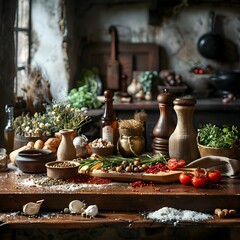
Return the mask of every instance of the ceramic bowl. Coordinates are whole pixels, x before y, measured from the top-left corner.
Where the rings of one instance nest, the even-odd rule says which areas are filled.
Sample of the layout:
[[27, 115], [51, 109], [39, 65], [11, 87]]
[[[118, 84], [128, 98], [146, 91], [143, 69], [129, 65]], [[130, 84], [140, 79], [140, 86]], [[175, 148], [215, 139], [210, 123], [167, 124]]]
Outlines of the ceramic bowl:
[[46, 163], [47, 172], [47, 176], [52, 179], [67, 179], [76, 176], [78, 173], [79, 168], [80, 164], [76, 162], [72, 161], [54, 161]]
[[114, 148], [113, 146], [107, 147], [94, 147], [90, 146], [91, 148], [92, 153], [94, 153], [100, 156], [106, 156], [113, 155], [114, 153]]
[[16, 158], [16, 164], [19, 169], [23, 172], [28, 173], [42, 173], [46, 172], [46, 168], [45, 165], [46, 163], [51, 161], [56, 160], [56, 155], [52, 153], [53, 152], [49, 150], [37, 149], [29, 149], [27, 150], [26, 150], [19, 152], [17, 157]]

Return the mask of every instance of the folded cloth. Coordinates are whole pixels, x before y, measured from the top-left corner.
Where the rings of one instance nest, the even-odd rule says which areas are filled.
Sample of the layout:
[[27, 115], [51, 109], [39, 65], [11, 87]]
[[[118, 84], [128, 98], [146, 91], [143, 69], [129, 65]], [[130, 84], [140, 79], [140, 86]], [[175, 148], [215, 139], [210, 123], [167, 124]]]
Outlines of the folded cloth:
[[209, 170], [217, 169], [220, 170], [223, 176], [227, 176], [233, 178], [240, 178], [240, 160], [232, 159], [226, 157], [218, 156], [207, 156], [195, 160], [185, 166], [187, 167], [196, 168], [198, 167], [205, 168]]

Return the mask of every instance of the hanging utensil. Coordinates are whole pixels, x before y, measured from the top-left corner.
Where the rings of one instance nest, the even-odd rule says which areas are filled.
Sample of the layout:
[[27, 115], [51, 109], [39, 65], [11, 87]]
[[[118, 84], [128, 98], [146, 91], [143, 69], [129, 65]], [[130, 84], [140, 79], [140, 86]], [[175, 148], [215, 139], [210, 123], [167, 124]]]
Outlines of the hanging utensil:
[[214, 12], [210, 12], [210, 16], [209, 23], [210, 31], [201, 36], [199, 40], [197, 45], [199, 53], [204, 57], [210, 59], [217, 59], [221, 57], [223, 49], [223, 42], [220, 36], [218, 36], [215, 32], [214, 25], [215, 27], [215, 14]]
[[106, 85], [107, 89], [115, 90], [119, 90], [119, 86], [120, 82], [119, 77], [120, 79], [120, 65], [117, 59], [117, 49], [116, 45], [117, 39], [117, 31], [115, 27], [110, 25], [109, 32], [111, 35], [111, 57], [110, 62], [107, 67], [107, 74]]

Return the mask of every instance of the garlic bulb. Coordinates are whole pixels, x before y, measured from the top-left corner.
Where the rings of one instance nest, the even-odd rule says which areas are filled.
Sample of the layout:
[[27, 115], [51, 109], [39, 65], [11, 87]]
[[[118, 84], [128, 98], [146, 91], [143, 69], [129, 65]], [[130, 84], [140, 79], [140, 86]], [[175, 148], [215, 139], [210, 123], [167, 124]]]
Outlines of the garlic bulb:
[[41, 205], [42, 204], [44, 200], [40, 200], [36, 202], [30, 202], [24, 205], [23, 208], [23, 213], [27, 215], [35, 215], [39, 213]]
[[79, 146], [82, 147], [86, 146], [88, 142], [88, 138], [84, 135], [79, 135], [81, 136], [78, 136], [73, 139], [73, 143], [75, 146]]
[[127, 91], [129, 95], [134, 95], [140, 91], [141, 89], [142, 91], [142, 86], [140, 82], [139, 84], [139, 81], [135, 79], [132, 79], [132, 81], [128, 87], [127, 86]]
[[69, 209], [71, 213], [73, 213], [80, 214], [84, 212], [86, 204], [83, 202], [78, 200], [74, 200], [70, 202], [69, 205]]
[[97, 205], [91, 205], [87, 207], [82, 214], [82, 216], [86, 215], [84, 216], [92, 218], [95, 217], [98, 213], [98, 209]]

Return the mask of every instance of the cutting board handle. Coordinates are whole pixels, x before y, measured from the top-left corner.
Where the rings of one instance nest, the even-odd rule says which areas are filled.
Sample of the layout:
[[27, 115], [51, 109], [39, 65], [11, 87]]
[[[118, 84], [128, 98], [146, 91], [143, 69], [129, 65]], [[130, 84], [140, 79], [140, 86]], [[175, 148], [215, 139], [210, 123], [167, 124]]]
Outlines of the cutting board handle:
[[109, 28], [109, 32], [111, 35], [111, 60], [113, 63], [116, 59], [117, 60], [116, 56], [117, 54], [116, 55], [117, 48], [116, 50], [117, 34], [117, 30], [115, 26], [111, 25]]

